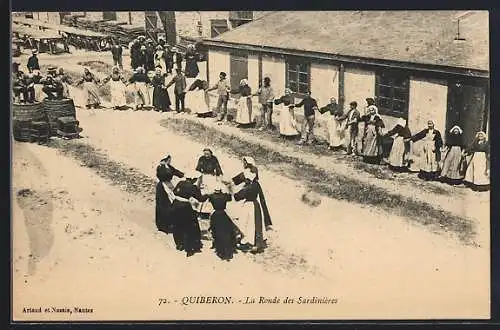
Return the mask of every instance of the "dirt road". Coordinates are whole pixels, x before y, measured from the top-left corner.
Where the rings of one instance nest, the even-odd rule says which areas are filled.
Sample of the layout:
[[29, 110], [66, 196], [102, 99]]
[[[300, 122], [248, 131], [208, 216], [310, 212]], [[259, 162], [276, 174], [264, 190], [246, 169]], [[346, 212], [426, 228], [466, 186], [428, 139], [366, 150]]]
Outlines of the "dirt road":
[[[156, 233], [154, 226], [154, 205], [148, 196], [133, 195], [120, 190], [120, 182], [112, 182], [96, 175], [95, 168], [83, 167], [78, 161], [62, 155], [52, 148], [28, 144], [15, 144], [13, 156], [14, 168], [14, 271], [15, 317], [25, 319], [252, 319], [301, 318], [341, 319], [346, 318], [420, 318], [487, 317], [489, 312], [489, 243], [477, 248], [465, 246], [455, 240], [434, 234], [387, 212], [324, 198], [319, 208], [311, 208], [299, 201], [305, 188], [296, 182], [264, 170], [260, 174], [275, 225], [267, 253], [256, 256], [238, 254], [231, 263], [219, 262], [206, 242], [202, 254], [189, 258], [174, 250], [171, 237]], [[126, 170], [132, 168], [152, 178], [157, 160], [167, 153], [172, 154], [174, 165], [182, 169], [193, 168], [202, 148], [209, 144], [201, 144], [168, 131], [159, 125], [160, 114], [152, 112], [117, 112], [109, 110], [90, 111], [79, 110], [78, 117], [84, 130], [84, 138], [70, 143], [82, 143], [93, 147]], [[236, 301], [247, 296], [285, 297], [313, 296], [338, 298], [338, 303], [325, 305], [281, 304], [241, 304]], [[185, 306], [179, 303], [183, 296], [199, 295], [233, 296], [237, 303], [222, 306], [201, 304]], [[78, 306], [92, 308], [94, 313], [22, 313], [22, 307], [51, 307]], [[214, 149], [226, 175], [240, 171], [240, 160]], [[158, 298], [166, 297], [172, 302], [158, 307]]]

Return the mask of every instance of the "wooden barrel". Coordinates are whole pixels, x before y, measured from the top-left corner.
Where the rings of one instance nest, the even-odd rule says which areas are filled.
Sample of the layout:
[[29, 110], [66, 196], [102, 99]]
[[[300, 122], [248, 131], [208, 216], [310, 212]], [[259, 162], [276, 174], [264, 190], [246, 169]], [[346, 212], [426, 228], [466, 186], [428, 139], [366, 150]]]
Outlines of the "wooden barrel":
[[21, 142], [28, 142], [30, 141], [31, 129], [31, 120], [13, 120], [13, 135], [15, 140]]
[[19, 104], [12, 104], [13, 112], [13, 121], [25, 121], [40, 120], [45, 118], [44, 104], [37, 102], [33, 103]]
[[54, 100], [45, 99], [43, 102], [43, 106], [47, 115], [50, 120], [54, 119], [55, 120], [60, 117], [76, 117], [76, 111], [74, 103], [72, 99], [68, 99]]
[[76, 111], [74, 103], [72, 99], [53, 100], [45, 99], [43, 102], [44, 110], [47, 116], [49, 122], [51, 135], [56, 137], [57, 133], [58, 125], [57, 119], [61, 117], [76, 117]]

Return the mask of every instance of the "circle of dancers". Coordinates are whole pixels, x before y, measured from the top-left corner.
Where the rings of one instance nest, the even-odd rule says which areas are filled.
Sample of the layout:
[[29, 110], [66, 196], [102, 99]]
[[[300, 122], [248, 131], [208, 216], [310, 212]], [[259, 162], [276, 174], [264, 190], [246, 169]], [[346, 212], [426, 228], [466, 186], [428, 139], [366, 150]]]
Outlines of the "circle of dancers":
[[[258, 171], [253, 157], [243, 157], [242, 162], [242, 171], [230, 179], [224, 179], [221, 167], [217, 158], [210, 149], [206, 148], [199, 159], [195, 170], [184, 173], [175, 168], [172, 164], [172, 156], [168, 155], [161, 160], [156, 170], [158, 181], [156, 188], [156, 225], [159, 231], [172, 235], [177, 250], [185, 252], [188, 257], [201, 252], [203, 245], [199, 220], [205, 216], [209, 218], [209, 226], [208, 231], [211, 235], [213, 240], [212, 248], [220, 259], [230, 261], [238, 251], [256, 254], [264, 252], [267, 246], [266, 231], [272, 230], [272, 222], [262, 188], [259, 179]], [[228, 203], [238, 204], [234, 214], [227, 211]]]

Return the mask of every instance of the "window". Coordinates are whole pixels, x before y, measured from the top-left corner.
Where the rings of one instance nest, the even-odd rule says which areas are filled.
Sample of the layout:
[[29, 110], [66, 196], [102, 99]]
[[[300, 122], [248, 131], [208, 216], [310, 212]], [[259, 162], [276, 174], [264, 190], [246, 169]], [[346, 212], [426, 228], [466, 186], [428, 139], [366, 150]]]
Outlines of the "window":
[[376, 90], [377, 104], [380, 114], [382, 114], [407, 118], [408, 113], [409, 93], [409, 77], [401, 72], [388, 71], [384, 71], [377, 74], [376, 79]]
[[306, 94], [310, 87], [310, 63], [300, 59], [291, 58], [287, 60], [286, 66], [287, 74], [287, 85], [294, 93], [301, 94]]

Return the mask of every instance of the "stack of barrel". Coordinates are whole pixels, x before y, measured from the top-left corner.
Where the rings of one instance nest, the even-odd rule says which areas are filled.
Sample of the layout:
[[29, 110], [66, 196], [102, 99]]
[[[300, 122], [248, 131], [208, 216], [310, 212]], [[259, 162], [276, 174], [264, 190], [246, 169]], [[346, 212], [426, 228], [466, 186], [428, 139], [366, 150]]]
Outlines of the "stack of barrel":
[[13, 103], [13, 133], [15, 141], [26, 142], [47, 142], [50, 134], [49, 124], [45, 113], [43, 104], [38, 102], [30, 103], [21, 104]]
[[58, 136], [66, 138], [74, 138], [79, 136], [80, 129], [79, 126], [79, 122], [76, 118], [76, 112], [74, 103], [72, 99], [66, 99], [56, 100], [44, 99], [43, 104], [44, 110], [48, 118], [51, 136]]

